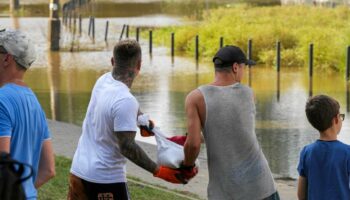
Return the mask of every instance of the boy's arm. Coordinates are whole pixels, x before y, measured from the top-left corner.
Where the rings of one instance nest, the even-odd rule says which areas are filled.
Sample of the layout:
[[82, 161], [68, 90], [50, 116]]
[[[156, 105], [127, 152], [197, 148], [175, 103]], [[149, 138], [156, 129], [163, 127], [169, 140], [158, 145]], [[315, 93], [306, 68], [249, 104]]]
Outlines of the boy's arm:
[[298, 189], [297, 193], [298, 197], [299, 200], [306, 200], [307, 198], [307, 179], [305, 177], [301, 176], [299, 176], [298, 183]]

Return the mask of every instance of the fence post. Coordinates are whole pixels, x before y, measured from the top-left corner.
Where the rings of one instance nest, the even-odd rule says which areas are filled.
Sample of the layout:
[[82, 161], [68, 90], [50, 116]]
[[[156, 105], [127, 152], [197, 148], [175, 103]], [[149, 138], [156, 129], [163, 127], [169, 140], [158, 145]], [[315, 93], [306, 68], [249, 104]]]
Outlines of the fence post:
[[[252, 59], [252, 39], [249, 39], [248, 42], [248, 50], [247, 55], [248, 53], [248, 58], [249, 60]], [[249, 72], [248, 73], [248, 83], [251, 88], [252, 82], [252, 70], [251, 65], [248, 65]]]
[[13, 12], [19, 10], [20, 6], [20, 1], [18, 0], [10, 0], [10, 12]]
[[79, 15], [79, 36], [83, 35], [82, 34], [82, 17], [83, 16]]
[[108, 35], [109, 22], [107, 19], [106, 23], [105, 34], [105, 40], [107, 43]]
[[124, 33], [125, 25], [124, 23], [122, 30], [121, 35], [120, 33], [119, 42], [122, 38]]
[[91, 28], [92, 24], [92, 16], [90, 16], [89, 19], [88, 32], [88, 36], [92, 35], [91, 34], [91, 30], [92, 26]]
[[312, 91], [313, 89], [313, 79], [312, 81], [313, 73], [313, 44], [311, 43], [309, 47], [309, 96], [311, 97], [313, 93]]
[[65, 25], [65, 11], [66, 10], [62, 9], [62, 24]]
[[[252, 58], [252, 39], [249, 39], [248, 42], [248, 59], [251, 60]], [[250, 64], [249, 67], [251, 67]]]
[[174, 44], [175, 42], [174, 33], [171, 33], [171, 56], [173, 59], [174, 55]]
[[136, 41], [139, 42], [139, 38], [140, 28], [138, 26], [136, 29]]
[[71, 20], [72, 16], [72, 10], [69, 10], [69, 17], [68, 26], [70, 31], [71, 31], [72, 19]]
[[349, 81], [350, 71], [350, 46], [348, 46], [347, 49], [347, 55], [346, 70], [346, 80]]
[[276, 59], [276, 66], [277, 72], [280, 72], [281, 56], [280, 53], [281, 48], [280, 50], [281, 46], [280, 48], [280, 41], [277, 41], [276, 48], [277, 53], [276, 51], [277, 54]]
[[129, 38], [129, 25], [126, 25], [126, 38]]
[[153, 33], [151, 29], [149, 32], [149, 53], [152, 54], [152, 49], [153, 37]]
[[58, 12], [59, 6], [59, 1], [57, 0], [51, 0], [50, 7], [50, 16], [49, 29], [49, 33], [50, 49], [53, 51], [58, 51], [60, 47], [59, 42], [60, 38], [61, 26], [61, 22], [59, 16], [59, 10]]
[[77, 19], [76, 12], [73, 12], [74, 16], [73, 14], [73, 33], [75, 36], [76, 32], [76, 28], [77, 21], [76, 17]]
[[350, 112], [350, 98], [349, 87], [349, 83], [347, 83], [346, 86], [346, 103], [347, 107], [346, 108], [347, 112]]
[[65, 27], [66, 25], [66, 12], [63, 8], [62, 13], [62, 22]]
[[222, 37], [220, 37], [220, 48], [222, 48], [224, 44], [224, 38]]
[[200, 36], [196, 35], [195, 40], [195, 58], [198, 63], [199, 57], [199, 37]]
[[92, 22], [92, 33], [93, 43], [95, 40], [95, 17], [91, 18], [93, 19]]
[[276, 63], [277, 79], [277, 101], [281, 100], [280, 99], [280, 66], [281, 62], [280, 47], [281, 49], [280, 45], [280, 41], [277, 41], [276, 44]]
[[313, 73], [313, 44], [311, 43], [309, 47], [309, 77], [311, 77], [312, 79]]

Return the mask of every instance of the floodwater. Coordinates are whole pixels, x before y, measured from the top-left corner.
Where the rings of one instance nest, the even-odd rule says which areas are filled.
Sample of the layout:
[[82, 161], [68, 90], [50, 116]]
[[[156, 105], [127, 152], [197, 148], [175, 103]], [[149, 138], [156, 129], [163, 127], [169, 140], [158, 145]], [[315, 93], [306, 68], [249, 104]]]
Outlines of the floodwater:
[[[96, 36], [95, 44], [86, 35], [86, 28], [78, 44], [84, 50], [79, 52], [70, 52], [71, 36], [65, 30], [61, 40], [64, 51], [58, 53], [47, 51], [48, 45], [46, 41], [48, 18], [0, 18], [1, 25], [7, 27], [16, 27], [26, 32], [35, 42], [37, 50], [37, 60], [27, 74], [25, 80], [35, 92], [45, 111], [48, 118], [55, 120], [81, 125], [87, 108], [92, 88], [97, 78], [104, 73], [111, 70], [110, 60], [112, 53], [113, 43], [118, 39], [121, 27], [126, 21], [147, 26], [161, 25], [166, 26], [176, 23], [181, 24], [181, 20], [176, 17], [153, 15], [152, 16], [116, 18], [109, 18], [114, 35], [110, 37], [108, 44], [103, 41], [104, 35], [101, 30]], [[251, 69], [250, 74], [247, 68], [243, 83], [252, 86], [256, 96], [256, 131], [257, 137], [268, 160], [273, 173], [279, 177], [297, 178], [297, 173], [296, 169], [301, 148], [317, 139], [318, 133], [308, 124], [304, 111], [305, 103], [310, 94], [308, 73], [306, 69], [299, 68], [287, 69], [282, 67], [278, 83], [277, 72], [271, 67], [258, 66]], [[169, 55], [169, 47], [155, 47], [152, 56], [148, 54], [148, 41], [142, 41], [143, 60], [141, 73], [134, 82], [131, 90], [138, 100], [143, 112], [149, 114], [163, 132], [169, 135], [180, 135], [186, 132], [186, 124], [184, 110], [184, 100], [188, 92], [203, 84], [209, 83], [213, 78], [213, 69], [211, 63], [202, 63], [196, 64], [192, 58], [175, 57], [174, 63]], [[349, 115], [349, 94], [343, 74], [339, 73], [321, 72], [315, 71], [313, 79], [312, 94], [324, 93], [334, 97], [341, 103], [341, 112]], [[339, 136], [340, 140], [350, 144], [350, 117], [345, 117], [342, 130]], [[99, 18], [96, 26], [102, 26], [107, 19]], [[205, 158], [205, 152], [200, 155]]]

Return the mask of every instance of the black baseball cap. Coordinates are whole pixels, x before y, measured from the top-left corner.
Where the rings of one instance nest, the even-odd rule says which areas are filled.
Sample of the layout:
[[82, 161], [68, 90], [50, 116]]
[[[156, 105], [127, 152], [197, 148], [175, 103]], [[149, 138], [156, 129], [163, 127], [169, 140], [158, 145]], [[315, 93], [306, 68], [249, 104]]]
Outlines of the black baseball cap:
[[239, 47], [231, 45], [229, 45], [219, 49], [219, 50], [216, 54], [213, 59], [215, 66], [216, 67], [220, 68], [221, 67], [227, 67], [233, 65], [233, 63], [237, 63], [239, 64], [244, 63], [247, 65], [254, 65], [256, 64], [255, 61], [247, 59], [245, 54], [244, 53]]

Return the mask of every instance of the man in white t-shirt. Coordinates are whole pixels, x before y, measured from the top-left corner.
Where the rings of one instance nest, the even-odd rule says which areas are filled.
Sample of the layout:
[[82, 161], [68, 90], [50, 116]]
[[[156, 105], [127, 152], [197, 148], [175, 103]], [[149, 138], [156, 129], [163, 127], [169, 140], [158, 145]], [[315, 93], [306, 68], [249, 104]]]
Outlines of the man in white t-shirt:
[[69, 187], [68, 199], [93, 199], [126, 200], [130, 199], [126, 182], [126, 162], [127, 158], [139, 166], [158, 177], [173, 183], [184, 183], [181, 179], [181, 170], [173, 169], [163, 166], [157, 166], [135, 142], [135, 137], [137, 130], [137, 116], [139, 112], [139, 105], [137, 100], [129, 91], [132, 85], [134, 79], [139, 73], [141, 66], [141, 49], [138, 43], [134, 40], [122, 40], [114, 48], [112, 62], [113, 68], [112, 72], [106, 73], [99, 78], [94, 86], [82, 129], [82, 133], [72, 162]]

